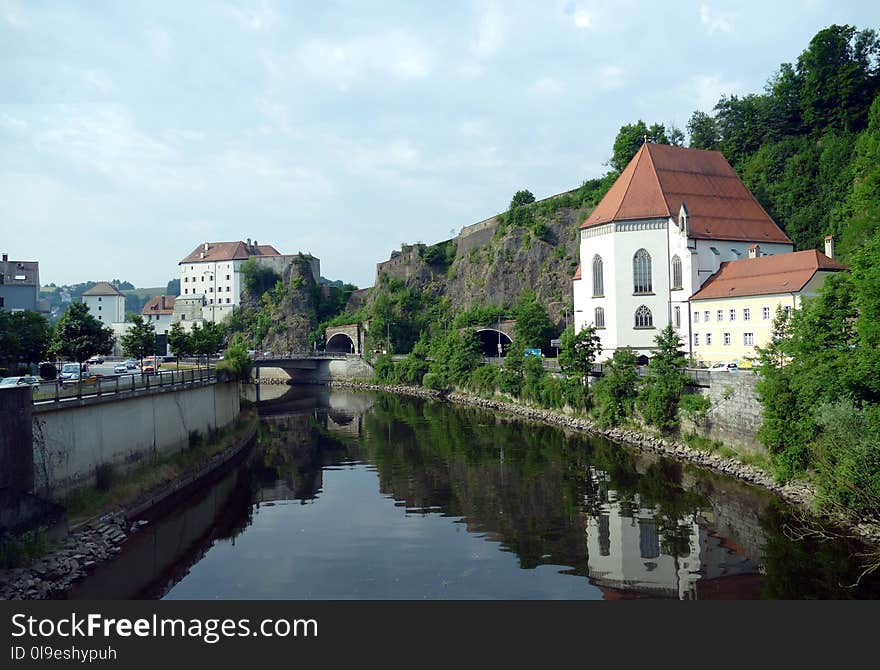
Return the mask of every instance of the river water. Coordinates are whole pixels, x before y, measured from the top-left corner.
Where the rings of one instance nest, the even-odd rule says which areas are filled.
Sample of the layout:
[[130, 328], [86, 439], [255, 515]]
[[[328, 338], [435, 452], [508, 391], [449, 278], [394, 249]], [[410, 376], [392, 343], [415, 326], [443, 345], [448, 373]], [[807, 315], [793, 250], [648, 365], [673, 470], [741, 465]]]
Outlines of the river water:
[[705, 471], [588, 436], [443, 402], [314, 387], [284, 387], [263, 392], [259, 438], [250, 458], [132, 536], [118, 559], [106, 564], [70, 592], [72, 598], [257, 599], [390, 599], [871, 598], [880, 596], [880, 581], [873, 575], [858, 580], [864, 564], [860, 547], [842, 540], [793, 539], [805, 530], [798, 514], [763, 491]]

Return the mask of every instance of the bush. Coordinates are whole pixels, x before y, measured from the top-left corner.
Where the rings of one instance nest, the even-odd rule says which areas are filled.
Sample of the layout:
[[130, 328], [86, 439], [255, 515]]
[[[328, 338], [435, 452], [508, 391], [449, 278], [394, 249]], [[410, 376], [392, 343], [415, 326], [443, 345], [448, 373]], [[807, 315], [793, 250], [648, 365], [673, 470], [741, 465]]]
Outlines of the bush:
[[39, 376], [46, 380], [55, 380], [57, 377], [57, 369], [55, 365], [51, 363], [42, 363], [39, 367]]
[[696, 393], [682, 395], [679, 404], [680, 411], [690, 420], [698, 424], [704, 421], [711, 406], [710, 400], [706, 397]]
[[446, 387], [441, 376], [436, 373], [428, 372], [423, 377], [422, 383], [425, 388], [435, 390], [444, 390]]
[[499, 384], [500, 369], [494, 365], [488, 364], [480, 367], [473, 371], [470, 382], [470, 386], [479, 393], [486, 393], [493, 394]]
[[189, 446], [191, 449], [197, 447], [201, 445], [203, 441], [203, 436], [200, 431], [196, 430], [191, 430], [189, 433]]
[[395, 366], [389, 354], [382, 354], [377, 356], [373, 364], [377, 382], [389, 384], [396, 382], [395, 371]]
[[636, 369], [636, 357], [632, 351], [625, 348], [616, 349], [611, 360], [604, 365], [604, 374], [594, 386], [594, 415], [600, 426], [606, 427], [619, 425], [629, 419], [633, 413], [635, 400], [638, 393], [639, 378]]
[[17, 535], [13, 535], [0, 532], [0, 569], [8, 569], [20, 567], [27, 564], [30, 560], [46, 553], [49, 547], [47, 536], [44, 528], [39, 528]]

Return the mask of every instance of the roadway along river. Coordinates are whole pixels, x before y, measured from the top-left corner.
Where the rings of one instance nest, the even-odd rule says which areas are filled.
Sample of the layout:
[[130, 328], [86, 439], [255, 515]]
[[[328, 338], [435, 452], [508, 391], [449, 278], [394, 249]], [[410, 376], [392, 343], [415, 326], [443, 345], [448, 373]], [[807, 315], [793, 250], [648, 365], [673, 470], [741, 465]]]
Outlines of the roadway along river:
[[843, 598], [880, 596], [880, 580], [870, 575], [852, 588], [862, 568], [855, 556], [861, 548], [845, 542], [792, 541], [782, 528], [797, 524], [791, 510], [763, 492], [689, 466], [635, 452], [609, 442], [434, 401], [306, 387], [275, 389], [281, 397], [262, 403], [260, 440], [249, 461], [131, 537], [122, 555], [79, 584], [69, 597], [102, 598], [162, 597], [172, 599], [400, 599]]

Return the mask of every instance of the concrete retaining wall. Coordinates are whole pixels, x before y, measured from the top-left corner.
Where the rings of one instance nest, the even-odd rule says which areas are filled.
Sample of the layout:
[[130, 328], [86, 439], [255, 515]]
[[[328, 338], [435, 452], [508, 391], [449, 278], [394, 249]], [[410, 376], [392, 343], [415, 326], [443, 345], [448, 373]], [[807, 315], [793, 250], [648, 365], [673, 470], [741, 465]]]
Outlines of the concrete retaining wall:
[[709, 399], [711, 403], [706, 419], [697, 424], [686, 420], [682, 420], [682, 430], [687, 431], [694, 431], [698, 434], [714, 440], [719, 440], [729, 445], [755, 453], [766, 453], [766, 448], [758, 442], [756, 434], [762, 423], [762, 408], [755, 389], [758, 379], [757, 375], [748, 371], [742, 370], [734, 373], [720, 372], [711, 373], [708, 385], [690, 387], [691, 392], [697, 392]]
[[7, 488], [13, 491], [30, 491], [34, 481], [34, 472], [33, 461], [30, 457], [32, 438], [31, 412], [32, 392], [30, 387], [0, 389], [0, 489]]
[[212, 384], [193, 388], [164, 390], [148, 394], [118, 398], [107, 396], [33, 407], [33, 460], [35, 468], [35, 492], [48, 497], [56, 496], [74, 487], [94, 483], [97, 465], [110, 464], [125, 469], [152, 455], [188, 447], [190, 431], [197, 430], [204, 434], [213, 429], [224, 427], [236, 419], [240, 411], [240, 394], [238, 382]]

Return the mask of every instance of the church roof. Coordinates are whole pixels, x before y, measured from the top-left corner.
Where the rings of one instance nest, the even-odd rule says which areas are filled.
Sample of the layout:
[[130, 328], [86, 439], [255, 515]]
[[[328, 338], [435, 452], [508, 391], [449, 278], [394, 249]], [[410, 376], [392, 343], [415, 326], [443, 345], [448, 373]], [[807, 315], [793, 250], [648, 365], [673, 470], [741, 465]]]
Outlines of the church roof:
[[723, 262], [717, 272], [708, 278], [699, 291], [691, 297], [692, 301], [710, 299], [800, 292], [818, 271], [845, 271], [846, 267], [817, 250], [807, 250], [798, 252], [773, 255]]
[[689, 234], [691, 238], [786, 243], [792, 242], [761, 206], [720, 152], [645, 143], [639, 150], [598, 205], [580, 227], [586, 228], [614, 221], [666, 218], [677, 218], [683, 202], [689, 215]]

